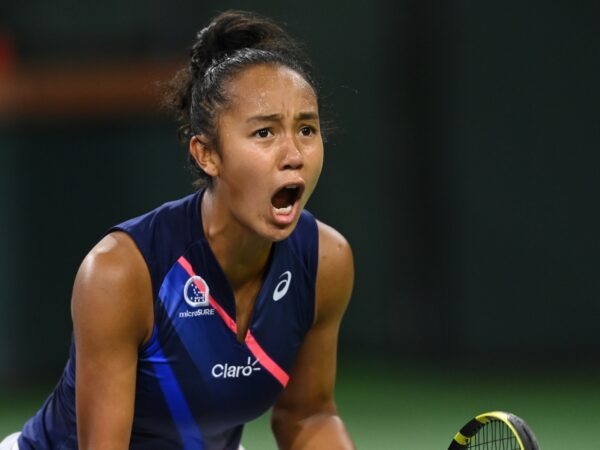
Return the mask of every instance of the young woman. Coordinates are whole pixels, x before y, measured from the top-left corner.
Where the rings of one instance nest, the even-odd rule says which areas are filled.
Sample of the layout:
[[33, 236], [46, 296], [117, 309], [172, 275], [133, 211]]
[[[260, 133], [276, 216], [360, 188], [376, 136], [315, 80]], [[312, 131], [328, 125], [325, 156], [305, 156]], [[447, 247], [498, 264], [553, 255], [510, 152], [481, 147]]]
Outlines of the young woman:
[[176, 79], [179, 87], [175, 100], [181, 124], [180, 134], [188, 144], [190, 160], [202, 187], [195, 193], [114, 227], [87, 255], [76, 276], [72, 300], [74, 343], [63, 377], [40, 411], [25, 424], [17, 443], [19, 449], [239, 449], [244, 424], [272, 408], [272, 428], [280, 449], [348, 449], [354, 447], [337, 413], [333, 397], [338, 329], [352, 291], [353, 265], [350, 247], [340, 234], [303, 209], [318, 180], [324, 158], [317, 90], [304, 57], [290, 37], [271, 21], [248, 13], [228, 12], [220, 15], [198, 34], [188, 67]]

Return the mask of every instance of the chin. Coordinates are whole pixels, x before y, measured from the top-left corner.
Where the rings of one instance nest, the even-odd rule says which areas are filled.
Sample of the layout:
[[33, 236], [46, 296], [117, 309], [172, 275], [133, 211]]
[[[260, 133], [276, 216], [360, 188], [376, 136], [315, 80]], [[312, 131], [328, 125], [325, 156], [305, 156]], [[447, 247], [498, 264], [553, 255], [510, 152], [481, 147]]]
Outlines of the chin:
[[276, 225], [270, 225], [263, 236], [269, 240], [273, 242], [278, 242], [284, 240], [290, 236], [293, 232], [297, 224], [298, 220], [297, 220], [292, 223], [288, 225], [284, 226]]

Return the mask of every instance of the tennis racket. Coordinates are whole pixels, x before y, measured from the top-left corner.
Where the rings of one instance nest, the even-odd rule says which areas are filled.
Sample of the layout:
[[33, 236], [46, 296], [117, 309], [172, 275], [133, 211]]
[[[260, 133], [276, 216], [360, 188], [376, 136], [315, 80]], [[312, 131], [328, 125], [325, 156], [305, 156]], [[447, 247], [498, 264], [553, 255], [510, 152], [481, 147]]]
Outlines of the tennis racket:
[[532, 430], [524, 420], [511, 413], [497, 411], [482, 414], [477, 416], [464, 425], [456, 435], [453, 440], [448, 449], [449, 450], [480, 449], [478, 450], [539, 450], [539, 446]]

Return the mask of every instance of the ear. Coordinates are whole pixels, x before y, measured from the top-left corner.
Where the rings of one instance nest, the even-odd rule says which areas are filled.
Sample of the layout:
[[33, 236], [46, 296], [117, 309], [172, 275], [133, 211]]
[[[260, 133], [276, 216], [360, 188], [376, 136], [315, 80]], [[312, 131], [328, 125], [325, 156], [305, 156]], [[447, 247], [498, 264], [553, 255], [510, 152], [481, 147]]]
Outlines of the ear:
[[220, 159], [218, 154], [214, 148], [209, 143], [208, 139], [203, 135], [196, 135], [191, 138], [189, 146], [189, 152], [199, 167], [208, 175], [212, 177], [215, 177], [219, 175], [220, 163]]

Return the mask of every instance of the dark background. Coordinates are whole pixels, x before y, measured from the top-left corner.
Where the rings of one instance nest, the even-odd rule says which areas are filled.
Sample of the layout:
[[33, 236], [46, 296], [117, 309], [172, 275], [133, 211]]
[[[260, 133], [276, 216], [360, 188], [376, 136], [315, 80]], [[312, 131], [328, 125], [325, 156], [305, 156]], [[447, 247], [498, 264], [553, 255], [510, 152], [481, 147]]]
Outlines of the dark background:
[[[600, 190], [599, 119], [600, 3], [556, 1], [372, 1], [242, 2], [141, 0], [92, 2], [30, 0], [0, 3], [0, 70], [42, 74], [45, 66], [100, 68], [117, 63], [124, 71], [141, 63], [183, 60], [195, 34], [216, 12], [230, 8], [251, 9], [284, 22], [290, 32], [305, 43], [319, 71], [325, 103], [338, 129], [327, 141], [325, 169], [308, 209], [343, 233], [353, 245], [357, 272], [354, 295], [341, 332], [340, 357], [378, 356], [395, 361], [468, 361], [482, 356], [489, 364], [515, 356], [535, 364], [581, 361], [593, 363], [599, 350], [600, 287], [598, 194]], [[174, 121], [158, 109], [146, 108], [132, 112], [52, 113], [53, 106], [39, 102], [41, 114], [13, 109], [0, 118], [0, 379], [3, 385], [58, 376], [67, 357], [71, 328], [69, 304], [73, 278], [81, 259], [111, 225], [192, 191], [190, 178], [184, 169], [184, 150], [176, 142]]]

